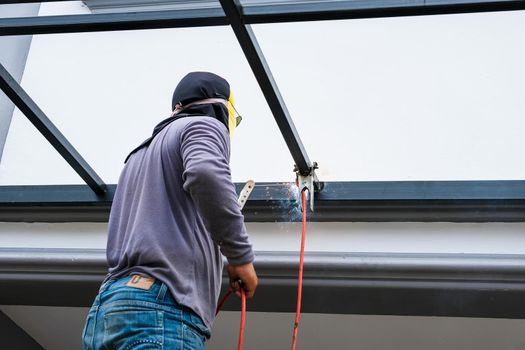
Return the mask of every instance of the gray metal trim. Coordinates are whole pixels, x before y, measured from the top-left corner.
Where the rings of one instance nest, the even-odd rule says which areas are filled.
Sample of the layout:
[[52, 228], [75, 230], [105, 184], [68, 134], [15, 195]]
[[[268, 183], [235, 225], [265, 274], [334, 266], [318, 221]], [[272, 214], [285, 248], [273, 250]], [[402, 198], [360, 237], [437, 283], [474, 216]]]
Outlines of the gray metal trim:
[[6, 345], [9, 349], [24, 350], [44, 350], [44, 348], [39, 344], [28, 334], [4, 313], [0, 310], [0, 337], [2, 344]]
[[[304, 278], [309, 279], [389, 279], [419, 281], [457, 281], [512, 282], [525, 283], [525, 254], [469, 254], [435, 253], [362, 253], [340, 252], [306, 252]], [[4, 277], [11, 276], [44, 276], [61, 275], [68, 279], [89, 279], [94, 277], [93, 281], [99, 281], [107, 270], [105, 249], [55, 248], [0, 248], [0, 275]], [[259, 276], [263, 278], [295, 278], [297, 271], [298, 253], [286, 251], [257, 251], [255, 262]]]
[[125, 13], [103, 14], [71, 15], [45, 16], [17, 18], [0, 18], [0, 36], [11, 35], [43, 34], [62, 33], [89, 32], [124, 30], [175, 28], [227, 25], [228, 21], [222, 10], [218, 9], [177, 10], [165, 11], [150, 11]]
[[[420, 315], [474, 317], [525, 318], [525, 305], [522, 301], [525, 296], [525, 255], [436, 254], [364, 253], [336, 253], [306, 252], [303, 297], [304, 312], [317, 313], [358, 314]], [[50, 305], [55, 306], [89, 306], [94, 298], [106, 271], [105, 250], [1, 248], [0, 253], [0, 304]], [[255, 298], [248, 303], [250, 311], [293, 312], [297, 279], [298, 254], [294, 252], [266, 252], [258, 251], [254, 262], [261, 282]], [[238, 308], [237, 302], [230, 301], [225, 308], [233, 311]], [[225, 277], [223, 287], [228, 285]]]
[[[324, 182], [324, 190], [315, 194], [316, 211], [309, 214], [308, 221], [330, 222], [525, 222], [525, 181], [389, 181], [385, 182]], [[116, 185], [108, 185], [107, 193], [98, 197], [85, 185], [54, 185], [49, 186], [0, 186], [0, 221], [19, 222], [107, 222]], [[291, 183], [257, 183], [243, 211], [246, 222], [280, 222], [300, 221], [301, 216], [298, 199], [297, 187]], [[238, 182], [237, 191], [239, 192], [244, 184]]]
[[[367, 0], [363, 1], [346, 0], [342, 1], [310, 1], [306, 3], [278, 5], [249, 5], [243, 6], [243, 24], [251, 24], [350, 19], [449, 14], [503, 11], [513, 11], [525, 9], [525, 0], [509, 0], [495, 1], [473, 0], [438, 0], [429, 2], [417, 0], [385, 0], [377, 1]], [[21, 18], [0, 18], [0, 35], [18, 35], [128, 30], [228, 25], [228, 20], [220, 8], [195, 8], [186, 10], [148, 11], [122, 13], [31, 17]], [[5, 0], [4, 3], [12, 3], [16, 0]]]

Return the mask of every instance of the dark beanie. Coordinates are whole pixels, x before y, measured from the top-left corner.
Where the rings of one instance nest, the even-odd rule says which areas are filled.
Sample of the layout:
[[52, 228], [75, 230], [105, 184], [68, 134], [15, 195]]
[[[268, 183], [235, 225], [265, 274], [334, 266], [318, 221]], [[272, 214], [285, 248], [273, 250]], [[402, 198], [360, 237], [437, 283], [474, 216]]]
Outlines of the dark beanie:
[[215, 74], [208, 72], [191, 72], [184, 77], [179, 83], [175, 89], [172, 100], [172, 110], [175, 110], [177, 104], [180, 103], [184, 106], [185, 105], [192, 102], [208, 98], [222, 98], [228, 101], [230, 94], [230, 86], [226, 80]]

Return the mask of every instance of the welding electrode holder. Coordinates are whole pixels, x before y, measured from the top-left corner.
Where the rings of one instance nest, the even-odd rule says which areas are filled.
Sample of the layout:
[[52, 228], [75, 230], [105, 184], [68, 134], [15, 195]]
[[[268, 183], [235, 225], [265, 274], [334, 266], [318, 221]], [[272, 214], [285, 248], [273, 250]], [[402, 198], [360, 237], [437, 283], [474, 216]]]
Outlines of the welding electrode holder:
[[240, 279], [235, 280], [237, 281], [230, 282], [230, 287], [232, 291], [232, 292], [236, 292], [235, 290], [235, 286], [236, 284], [239, 288], [239, 294], [241, 289], [244, 289], [244, 284], [242, 280]]
[[314, 162], [308, 174], [306, 175], [301, 174], [296, 164], [294, 167], [294, 171], [296, 174], [296, 179], [299, 189], [299, 193], [305, 190], [308, 190], [309, 200], [310, 204], [310, 208], [313, 213], [314, 209], [314, 196], [316, 192], [320, 192], [323, 188], [323, 184], [318, 179], [315, 170], [319, 168], [317, 162]]

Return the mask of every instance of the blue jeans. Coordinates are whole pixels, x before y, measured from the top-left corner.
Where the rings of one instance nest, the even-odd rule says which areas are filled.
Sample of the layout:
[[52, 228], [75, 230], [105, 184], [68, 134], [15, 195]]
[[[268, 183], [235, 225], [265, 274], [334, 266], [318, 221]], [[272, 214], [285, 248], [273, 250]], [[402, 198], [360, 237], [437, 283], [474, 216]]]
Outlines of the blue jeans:
[[151, 350], [155, 349], [178, 350], [203, 350], [206, 339], [211, 335], [210, 330], [206, 327], [201, 318], [190, 309], [179, 304], [175, 301], [165, 284], [158, 280], [147, 290], [125, 286], [132, 276], [109, 280], [103, 284], [88, 314], [82, 336], [84, 350]]

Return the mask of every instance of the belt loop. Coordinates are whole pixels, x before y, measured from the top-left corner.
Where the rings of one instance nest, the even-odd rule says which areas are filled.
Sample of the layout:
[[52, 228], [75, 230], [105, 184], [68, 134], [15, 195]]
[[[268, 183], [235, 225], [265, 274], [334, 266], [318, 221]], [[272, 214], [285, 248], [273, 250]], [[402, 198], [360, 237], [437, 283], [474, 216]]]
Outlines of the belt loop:
[[112, 279], [111, 277], [110, 279], [106, 281], [103, 283], [102, 284], [99, 289], [99, 294], [104, 292], [109, 285], [116, 280]]
[[159, 301], [164, 301], [165, 296], [167, 291], [167, 286], [166, 284], [162, 282], [156, 300]]

